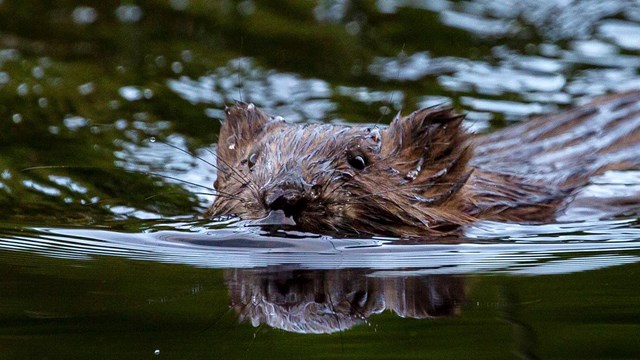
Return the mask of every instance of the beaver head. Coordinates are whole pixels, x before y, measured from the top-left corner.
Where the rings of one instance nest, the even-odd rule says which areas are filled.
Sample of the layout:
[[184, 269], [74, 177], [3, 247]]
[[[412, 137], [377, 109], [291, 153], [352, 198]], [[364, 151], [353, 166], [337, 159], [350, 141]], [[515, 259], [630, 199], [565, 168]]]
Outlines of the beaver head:
[[446, 232], [471, 220], [464, 212], [465, 190], [463, 186], [469, 177], [467, 163], [471, 155], [466, 134], [460, 127], [462, 116], [457, 115], [449, 108], [432, 107], [419, 110], [405, 117], [396, 116], [388, 127], [317, 124], [288, 124], [280, 117], [269, 116], [252, 104], [238, 103], [233, 107], [225, 109], [225, 120], [220, 131], [217, 154], [217, 178], [214, 185], [218, 194], [207, 214], [212, 216], [235, 215], [243, 219], [262, 219], [275, 212], [282, 213], [298, 230], [343, 236], [382, 235], [400, 236], [427, 235]]

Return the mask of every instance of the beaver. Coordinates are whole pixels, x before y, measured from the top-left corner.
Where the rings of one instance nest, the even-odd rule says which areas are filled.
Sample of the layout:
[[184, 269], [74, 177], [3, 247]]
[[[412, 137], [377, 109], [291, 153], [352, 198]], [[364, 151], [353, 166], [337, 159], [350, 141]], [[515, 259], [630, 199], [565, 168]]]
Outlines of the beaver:
[[249, 322], [255, 327], [265, 324], [271, 327], [298, 333], [333, 333], [346, 330], [358, 325], [367, 323], [369, 318], [386, 310], [404, 318], [422, 319], [452, 317], [460, 314], [466, 299], [466, 287], [464, 278], [451, 275], [428, 275], [412, 273], [381, 276], [372, 275], [373, 271], [361, 269], [326, 270], [248, 269], [225, 269], [224, 274], [225, 281], [229, 289], [231, 306], [237, 313], [241, 322]]
[[639, 169], [640, 163], [640, 91], [600, 97], [586, 104], [552, 115], [543, 116], [485, 135], [470, 135], [462, 125], [464, 116], [445, 106], [423, 108], [403, 117], [398, 114], [387, 127], [320, 124], [289, 124], [282, 117], [269, 115], [252, 104], [241, 102], [225, 109], [225, 119], [221, 127], [217, 147], [217, 176], [214, 185], [218, 195], [207, 212], [208, 216], [234, 215], [244, 219], [263, 219], [265, 224], [279, 223], [302, 231], [337, 236], [372, 236], [419, 237], [448, 234], [478, 220], [537, 223], [552, 221], [591, 178], [608, 170]]

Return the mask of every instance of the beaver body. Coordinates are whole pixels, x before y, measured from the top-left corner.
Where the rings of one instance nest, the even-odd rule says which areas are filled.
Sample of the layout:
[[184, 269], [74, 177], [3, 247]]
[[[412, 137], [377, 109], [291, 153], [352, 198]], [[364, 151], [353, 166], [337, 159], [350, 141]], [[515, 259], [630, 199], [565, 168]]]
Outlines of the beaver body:
[[448, 108], [434, 107], [419, 110], [405, 117], [396, 116], [387, 128], [317, 124], [288, 124], [280, 117], [270, 116], [251, 104], [240, 103], [225, 110], [226, 118], [220, 130], [217, 155], [217, 197], [208, 212], [210, 216], [235, 215], [243, 219], [264, 219], [280, 213], [279, 220], [300, 230], [337, 236], [361, 236], [382, 235], [408, 237], [447, 234], [479, 219], [525, 222], [551, 222], [579, 189], [587, 184], [590, 178], [607, 170], [640, 168], [640, 91], [602, 97], [585, 105], [554, 115], [540, 117], [488, 135], [472, 136], [461, 127], [462, 117]]

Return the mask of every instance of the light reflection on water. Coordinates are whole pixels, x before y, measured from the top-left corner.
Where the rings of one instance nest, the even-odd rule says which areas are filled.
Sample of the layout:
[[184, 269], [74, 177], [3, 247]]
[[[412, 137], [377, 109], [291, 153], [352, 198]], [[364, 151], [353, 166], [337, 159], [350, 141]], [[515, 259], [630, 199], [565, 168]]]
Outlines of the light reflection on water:
[[[239, 100], [249, 102], [253, 102], [272, 111], [277, 111], [277, 115], [284, 116], [290, 121], [318, 121], [325, 119], [328, 112], [335, 110], [336, 105], [330, 100], [331, 92], [329, 84], [325, 80], [315, 79], [306, 79], [297, 74], [269, 71], [256, 65], [254, 59], [243, 57], [232, 60], [228, 64], [217, 69], [211, 74], [194, 80], [185, 76], [167, 81], [167, 86], [183, 98], [195, 104], [200, 103], [212, 104], [218, 109]], [[215, 116], [221, 117], [221, 112], [214, 112]]]
[[637, 255], [640, 250], [640, 228], [631, 220], [619, 220], [541, 225], [526, 225], [485, 222], [466, 230], [465, 238], [450, 244], [395, 240], [382, 238], [364, 239], [340, 239], [294, 232], [282, 232], [271, 235], [259, 229], [240, 225], [206, 224], [197, 225], [191, 222], [156, 223], [157, 228], [183, 228], [187, 231], [166, 230], [132, 233], [85, 229], [43, 228], [24, 229], [18, 233], [5, 229], [0, 232], [0, 248], [15, 251], [26, 251], [51, 257], [89, 260], [97, 256], [113, 256], [139, 260], [163, 262], [209, 268], [261, 268], [285, 265], [301, 269], [353, 269], [401, 270], [406, 274], [469, 274], [502, 273], [524, 275], [579, 272], [640, 261]]
[[[450, 9], [440, 14], [445, 25], [462, 28], [480, 37], [493, 37], [513, 32], [516, 28], [503, 25], [504, 21], [514, 23], [523, 19], [532, 24], [548, 39], [571, 39], [566, 45], [560, 46], [552, 43], [528, 44], [524, 51], [505, 45], [493, 46], [490, 58], [474, 59], [452, 56], [432, 56], [428, 51], [404, 52], [395, 57], [375, 56], [367, 67], [368, 72], [383, 82], [414, 82], [434, 78], [446, 92], [474, 94], [464, 97], [462, 103], [470, 111], [469, 120], [476, 123], [488, 121], [484, 113], [498, 113], [508, 120], [519, 120], [527, 116], [555, 111], [555, 104], [567, 104], [581, 97], [591, 97], [613, 91], [617, 92], [640, 88], [640, 56], [634, 53], [640, 41], [640, 31], [635, 14], [639, 12], [637, 2], [591, 2], [576, 4], [552, 1], [540, 3], [535, 1], [515, 2], [488, 2], [482, 1], [461, 5], [444, 1], [425, 8]], [[401, 89], [389, 94], [368, 86], [354, 88], [345, 84], [329, 84], [321, 79], [305, 78], [293, 73], [283, 73], [262, 68], [251, 58], [243, 57], [232, 60], [209, 75], [194, 79], [185, 76], [168, 80], [167, 86], [189, 102], [213, 104], [218, 108], [239, 99], [253, 102], [292, 121], [325, 121], [331, 118], [338, 107], [336, 97], [347, 95], [354, 101], [371, 105], [372, 101], [392, 104], [395, 112], [406, 106], [406, 95]], [[344, 4], [338, 3], [318, 11], [334, 21], [344, 21]], [[378, 5], [381, 12], [392, 13], [405, 6], [417, 6], [414, 2], [392, 1], [380, 1]], [[495, 15], [511, 20], [500, 20], [499, 33], [494, 33], [485, 21], [497, 21]], [[629, 21], [607, 19], [611, 14], [622, 13]], [[509, 94], [513, 100], [491, 99]], [[470, 16], [480, 19], [478, 24], [468, 20]], [[211, 112], [211, 116], [221, 118], [221, 112]], [[376, 94], [388, 95], [385, 100]], [[591, 69], [579, 69], [585, 65]], [[479, 130], [487, 125], [478, 125]], [[361, 96], [365, 92], [372, 96]]]
[[151, 176], [158, 175], [162, 181], [179, 185], [197, 196], [203, 209], [213, 201], [213, 184], [216, 175], [215, 164], [215, 152], [208, 148], [197, 149], [193, 155], [187, 148], [186, 143], [187, 139], [175, 133], [162, 141], [150, 138], [140, 146], [132, 142], [122, 143], [123, 150], [114, 153], [117, 159], [116, 164], [124, 169], [150, 175]]

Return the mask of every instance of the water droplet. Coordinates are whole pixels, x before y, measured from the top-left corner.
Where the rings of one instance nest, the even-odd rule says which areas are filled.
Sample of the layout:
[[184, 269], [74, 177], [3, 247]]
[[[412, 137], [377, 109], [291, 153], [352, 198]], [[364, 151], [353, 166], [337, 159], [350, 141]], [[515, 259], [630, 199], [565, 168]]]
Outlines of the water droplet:
[[17, 94], [20, 96], [26, 96], [29, 92], [29, 88], [27, 84], [25, 83], [21, 83], [17, 88]]
[[38, 59], [38, 64], [44, 68], [49, 68], [52, 64], [52, 60], [48, 57], [45, 56]]
[[150, 89], [146, 89], [143, 91], [143, 95], [145, 99], [151, 99], [153, 96], [153, 91]]
[[22, 122], [23, 118], [21, 114], [17, 113], [15, 114], [13, 114], [12, 119], [15, 124]]
[[121, 5], [115, 10], [116, 16], [118, 20], [124, 23], [134, 23], [139, 21], [143, 17], [143, 12], [141, 8], [137, 6], [133, 5]]
[[154, 352], [154, 355], [158, 356], [160, 354], [160, 350], [158, 349], [157, 348]]
[[115, 122], [115, 126], [117, 130], [124, 130], [128, 125], [128, 124], [127, 120], [123, 119], [119, 119]]
[[171, 70], [175, 73], [181, 73], [183, 70], [183, 65], [179, 62], [176, 61], [171, 64]]
[[142, 130], [146, 128], [146, 124], [142, 124], [145, 122], [149, 120], [149, 113], [145, 112], [136, 112], [138, 113], [134, 113], [133, 116], [137, 123], [142, 123], [138, 125], [135, 127]]
[[73, 10], [72, 15], [72, 19], [74, 23], [83, 25], [84, 24], [90, 24], [96, 21], [98, 14], [94, 8], [86, 6], [78, 6]]
[[0, 72], [0, 85], [8, 83], [10, 79], [9, 75], [5, 72]]
[[4, 50], [0, 50], [0, 60], [5, 61], [16, 61], [20, 58], [20, 54], [17, 50], [13, 49], [2, 49]]
[[33, 68], [31, 72], [33, 77], [37, 79], [42, 79], [40, 78], [44, 77], [44, 71], [42, 67], [38, 66], [37, 66]]
[[347, 32], [349, 34], [353, 36], [357, 35], [361, 30], [361, 25], [356, 21], [351, 21], [345, 25], [345, 29]]
[[95, 91], [95, 84], [92, 82], [88, 82], [78, 86], [78, 92], [82, 95], [88, 95]]
[[164, 56], [160, 55], [155, 58], [155, 62], [158, 67], [162, 67], [166, 66], [166, 58]]
[[38, 99], [38, 105], [42, 108], [46, 108], [48, 105], [48, 99], [43, 97], [42, 97]]
[[149, 141], [152, 143], [155, 143], [156, 142], [156, 138], [154, 137], [150, 137]]
[[138, 87], [132, 86], [124, 86], [119, 89], [119, 92], [120, 96], [129, 101], [134, 101], [142, 99], [143, 95], [142, 91], [137, 88]]
[[85, 118], [80, 116], [67, 116], [63, 121], [64, 125], [69, 129], [72, 130], [76, 130], [83, 127], [87, 126], [88, 122], [89, 121]]
[[190, 62], [193, 60], [193, 56], [191, 51], [189, 50], [185, 50], [181, 52], [181, 57], [184, 62]]

